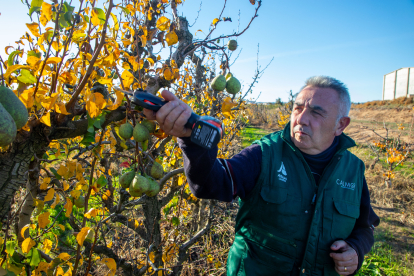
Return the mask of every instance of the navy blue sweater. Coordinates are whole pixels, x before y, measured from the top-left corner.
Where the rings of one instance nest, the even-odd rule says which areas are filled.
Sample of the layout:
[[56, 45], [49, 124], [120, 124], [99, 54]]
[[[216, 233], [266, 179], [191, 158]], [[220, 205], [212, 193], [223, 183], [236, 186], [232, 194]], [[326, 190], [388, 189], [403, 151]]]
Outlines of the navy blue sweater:
[[[261, 147], [255, 144], [244, 149], [238, 154], [229, 159], [221, 159], [217, 158], [217, 147], [209, 150], [204, 149], [191, 142], [190, 138], [179, 138], [178, 141], [184, 157], [184, 166], [189, 186], [193, 194], [199, 198], [214, 199], [222, 201], [230, 202], [238, 196], [242, 199], [246, 198], [255, 186], [261, 170], [262, 154]], [[379, 224], [379, 219], [371, 207], [368, 187], [365, 178], [364, 179], [360, 208], [360, 215], [351, 234], [345, 241], [356, 250], [359, 259], [358, 266], [359, 271], [364, 259], [364, 255], [369, 252], [374, 242], [373, 231], [375, 227]], [[329, 148], [323, 152], [317, 155], [310, 155], [302, 153], [311, 170], [317, 184], [324, 169], [335, 153], [338, 145], [338, 136]]]

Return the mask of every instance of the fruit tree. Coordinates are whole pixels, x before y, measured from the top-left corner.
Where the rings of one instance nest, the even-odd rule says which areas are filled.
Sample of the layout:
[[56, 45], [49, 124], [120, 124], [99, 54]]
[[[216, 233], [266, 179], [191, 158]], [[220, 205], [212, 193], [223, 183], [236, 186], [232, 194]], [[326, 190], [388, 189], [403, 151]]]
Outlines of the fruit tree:
[[[241, 91], [241, 83], [231, 71], [229, 64], [238, 48], [236, 39], [246, 31], [257, 16], [262, 2], [251, 0], [251, 19], [241, 30], [230, 34], [216, 35], [218, 26], [233, 22], [219, 14], [212, 22], [202, 39], [196, 39], [185, 16], [178, 16], [183, 0], [109, 0], [105, 1], [89, 0], [70, 1], [60, 0], [25, 0], [28, 11], [27, 31], [14, 46], [5, 47], [6, 55], [0, 56], [1, 71], [0, 104], [0, 216], [2, 220], [2, 232], [0, 238], [0, 273], [10, 275], [83, 275], [103, 273], [129, 275], [140, 275], [157, 272], [166, 275], [179, 275], [188, 257], [188, 250], [211, 226], [214, 201], [198, 199], [191, 195], [184, 175], [182, 154], [175, 137], [167, 136], [154, 122], [146, 120], [140, 107], [133, 104], [123, 92], [142, 89], [156, 96], [162, 88], [171, 90], [198, 114], [216, 117], [225, 124], [225, 134], [219, 145], [218, 157], [229, 157], [229, 148], [247, 120], [244, 109], [244, 99], [262, 72], [258, 68], [251, 85]], [[221, 89], [214, 89], [209, 82], [220, 75]], [[227, 3], [223, 0], [223, 11]]]

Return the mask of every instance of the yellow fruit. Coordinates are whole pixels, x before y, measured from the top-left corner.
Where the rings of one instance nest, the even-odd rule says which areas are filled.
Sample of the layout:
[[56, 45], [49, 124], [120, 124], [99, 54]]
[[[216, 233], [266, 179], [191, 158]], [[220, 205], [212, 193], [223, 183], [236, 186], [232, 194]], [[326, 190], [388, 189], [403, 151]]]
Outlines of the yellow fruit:
[[133, 130], [133, 136], [135, 141], [138, 142], [142, 142], [149, 139], [150, 135], [150, 134], [147, 128], [144, 126], [140, 124], [136, 124], [136, 125]]
[[217, 91], [223, 91], [226, 87], [226, 78], [222, 75], [217, 75], [219, 76], [215, 77], [211, 83], [212, 90], [213, 89]]
[[232, 76], [227, 80], [226, 85], [226, 91], [231, 94], [235, 94], [239, 92], [241, 88], [241, 85], [238, 79]]
[[16, 136], [17, 132], [16, 124], [15, 123], [12, 117], [3, 106], [4, 105], [0, 104], [0, 147], [3, 147], [8, 145], [13, 142]]
[[129, 123], [124, 123], [126, 124], [122, 124], [119, 128], [119, 133], [120, 137], [126, 140], [130, 139], [133, 135], [133, 126]]
[[7, 111], [10, 114], [14, 121], [17, 129], [19, 129], [25, 125], [27, 123], [28, 119], [28, 113], [26, 107], [14, 93], [12, 90], [4, 86], [0, 86], [0, 102]]

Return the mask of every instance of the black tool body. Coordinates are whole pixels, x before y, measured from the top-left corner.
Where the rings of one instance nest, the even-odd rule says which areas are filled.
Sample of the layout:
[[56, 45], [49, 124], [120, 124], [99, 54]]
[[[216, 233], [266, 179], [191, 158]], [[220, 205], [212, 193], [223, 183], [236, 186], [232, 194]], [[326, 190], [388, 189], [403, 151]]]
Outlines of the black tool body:
[[[192, 129], [191, 141], [204, 148], [210, 149], [218, 144], [220, 140], [223, 136], [223, 131], [224, 127], [222, 123], [217, 119], [213, 117], [207, 116], [200, 116], [192, 112], [191, 116], [185, 125], [186, 128]], [[161, 98], [148, 93], [141, 89], [139, 89], [134, 92], [132, 102], [144, 108], [152, 110], [156, 112], [164, 105], [168, 102]]]

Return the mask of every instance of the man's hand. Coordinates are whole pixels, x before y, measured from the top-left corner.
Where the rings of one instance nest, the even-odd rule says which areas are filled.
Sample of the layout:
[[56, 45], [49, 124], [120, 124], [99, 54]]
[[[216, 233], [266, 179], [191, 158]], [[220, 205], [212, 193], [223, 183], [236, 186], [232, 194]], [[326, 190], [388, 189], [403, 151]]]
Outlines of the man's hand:
[[166, 134], [178, 137], [191, 137], [191, 129], [185, 128], [184, 126], [190, 117], [192, 112], [191, 108], [185, 103], [180, 100], [173, 94], [167, 90], [161, 92], [162, 97], [169, 102], [163, 106], [156, 112], [151, 110], [145, 109], [143, 111], [148, 120], [155, 120], [159, 123], [161, 128]]
[[331, 250], [339, 252], [337, 253], [330, 253], [330, 257], [332, 257], [335, 263], [335, 268], [336, 272], [340, 275], [349, 275], [355, 272], [358, 266], [358, 256], [355, 250], [344, 241], [343, 240], [339, 240], [334, 242], [331, 246]]

